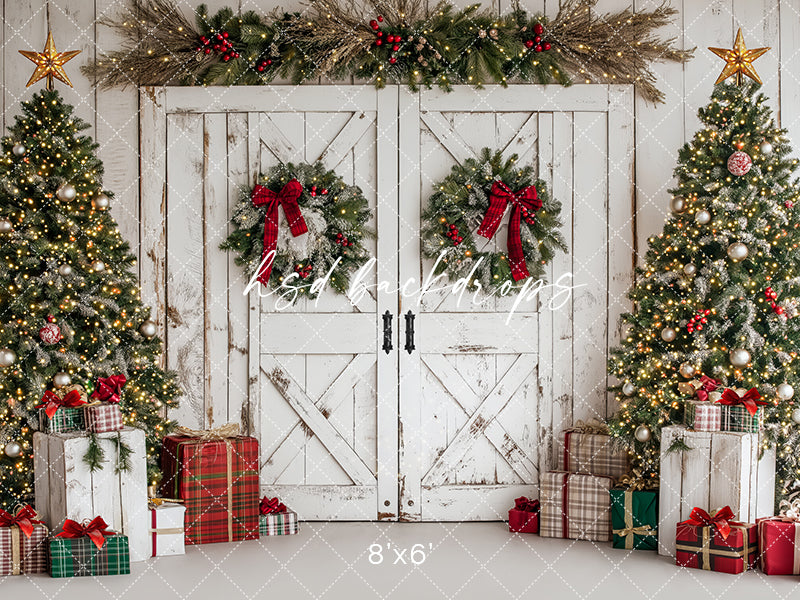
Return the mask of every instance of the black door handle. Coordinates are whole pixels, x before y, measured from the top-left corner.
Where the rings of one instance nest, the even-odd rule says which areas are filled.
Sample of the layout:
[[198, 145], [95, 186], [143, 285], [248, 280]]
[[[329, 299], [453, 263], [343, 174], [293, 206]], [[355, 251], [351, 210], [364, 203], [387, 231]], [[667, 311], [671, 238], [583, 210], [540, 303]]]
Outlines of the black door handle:
[[405, 316], [406, 325], [405, 330], [405, 349], [410, 355], [415, 348], [414, 341], [414, 322], [415, 316], [410, 309]]
[[393, 349], [392, 340], [392, 320], [393, 316], [389, 310], [386, 310], [383, 316], [383, 342], [382, 349], [388, 354]]

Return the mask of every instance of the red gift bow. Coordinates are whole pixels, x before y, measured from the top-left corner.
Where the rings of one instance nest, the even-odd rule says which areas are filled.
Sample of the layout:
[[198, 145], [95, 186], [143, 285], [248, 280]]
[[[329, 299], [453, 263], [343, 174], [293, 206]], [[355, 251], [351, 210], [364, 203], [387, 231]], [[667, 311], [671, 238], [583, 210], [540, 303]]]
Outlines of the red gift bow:
[[742, 404], [751, 416], [755, 416], [759, 405], [768, 405], [768, 401], [760, 400], [761, 397], [756, 388], [752, 388], [740, 397], [733, 389], [727, 388], [723, 392], [721, 398], [716, 402], [725, 405], [737, 405]]
[[263, 497], [260, 502], [260, 513], [265, 515], [267, 514], [276, 513], [287, 512], [287, 507], [280, 501], [278, 497], [273, 498]]
[[296, 237], [309, 231], [301, 213], [298, 200], [304, 190], [298, 180], [292, 179], [277, 193], [261, 185], [256, 185], [251, 195], [251, 202], [255, 207], [266, 206], [261, 270], [257, 280], [266, 286], [271, 273], [274, 256], [267, 265], [263, 264], [265, 258], [277, 249], [277, 243], [279, 216], [278, 206], [282, 204], [292, 235]]
[[715, 391], [721, 382], [714, 379], [705, 375], [701, 376], [701, 388], [697, 390], [696, 395], [700, 401], [704, 401], [708, 400], [709, 393]]
[[108, 524], [99, 516], [87, 524], [83, 524], [67, 518], [64, 523], [63, 530], [54, 536], [72, 539], [76, 539], [88, 536], [98, 549], [102, 549], [105, 542], [105, 536], [112, 535], [115, 533], [107, 530]]
[[51, 391], [47, 390], [41, 400], [40, 404], [33, 408], [39, 409], [44, 408], [48, 418], [52, 419], [57, 410], [62, 407], [71, 408], [75, 408], [87, 403], [83, 400], [79, 391], [75, 390], [71, 391], [61, 398]]
[[693, 508], [689, 518], [680, 524], [686, 524], [704, 527], [709, 526], [716, 527], [723, 539], [726, 539], [730, 533], [734, 515], [730, 507], [726, 506], [716, 511], [713, 516], [704, 510], [698, 507]]
[[515, 499], [515, 510], [518, 510], [535, 513], [540, 511], [540, 504], [539, 500], [530, 500], [526, 497], [523, 496]]
[[0, 509], [0, 527], [5, 527], [18, 526], [19, 528], [27, 538], [31, 537], [34, 528], [34, 524], [41, 524], [44, 522], [37, 519], [38, 515], [34, 509], [29, 505], [25, 505], [20, 508], [14, 516], [4, 510]]
[[120, 401], [120, 394], [122, 387], [126, 384], [127, 380], [124, 374], [119, 374], [104, 378], [98, 378], [94, 391], [90, 396], [104, 402], [118, 404]]
[[512, 275], [515, 281], [527, 278], [529, 274], [522, 248], [521, 233], [521, 216], [523, 208], [529, 213], [538, 211], [543, 206], [534, 186], [529, 186], [515, 193], [502, 181], [495, 181], [490, 192], [489, 206], [477, 233], [485, 238], [490, 239], [495, 235], [508, 204], [512, 204], [508, 233], [507, 244], [509, 260]]

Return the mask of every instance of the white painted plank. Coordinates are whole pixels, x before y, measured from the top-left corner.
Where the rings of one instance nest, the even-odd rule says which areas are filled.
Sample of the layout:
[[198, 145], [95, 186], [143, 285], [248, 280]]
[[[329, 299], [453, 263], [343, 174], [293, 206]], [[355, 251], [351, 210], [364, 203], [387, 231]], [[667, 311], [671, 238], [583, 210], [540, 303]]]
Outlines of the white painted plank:
[[368, 114], [363, 111], [355, 111], [350, 117], [345, 125], [338, 134], [329, 144], [325, 150], [315, 158], [309, 156], [310, 162], [322, 161], [327, 168], [335, 170], [342, 161], [347, 153], [351, 153], [353, 147], [370, 128], [374, 122], [374, 115]]
[[[249, 425], [248, 430], [258, 434], [258, 440], [264, 440], [261, 435], [262, 412], [263, 408], [262, 403], [260, 360], [260, 337], [261, 329], [258, 324], [261, 313], [261, 300], [258, 290], [251, 290], [248, 297], [248, 313], [249, 317], [247, 343], [248, 386], [247, 391], [247, 411], [241, 416]], [[247, 182], [248, 187], [255, 184], [261, 164], [260, 116], [256, 113], [247, 113], [247, 172], [243, 177]], [[242, 280], [244, 283], [248, 279], [245, 273]], [[236, 272], [230, 268], [229, 273]], [[234, 260], [235, 256], [229, 259]]]
[[266, 485], [261, 483], [261, 496], [278, 497], [290, 508], [298, 513], [299, 518], [304, 521], [324, 520], [345, 521], [368, 521], [375, 520], [374, 508], [378, 503], [377, 486], [333, 485]]
[[[261, 142], [274, 154], [276, 158], [282, 162], [297, 162], [302, 160], [303, 152], [302, 144], [297, 140], [288, 138], [276, 123], [285, 121], [286, 117], [281, 113], [274, 114], [261, 114], [260, 134]], [[302, 118], [299, 114], [296, 119]]]
[[261, 352], [272, 354], [329, 354], [333, 350], [346, 354], [374, 353], [376, 348], [376, 328], [375, 315], [327, 313], [306, 313], [300, 318], [291, 313], [261, 314]]
[[495, 85], [488, 85], [479, 90], [469, 86], [455, 86], [450, 94], [438, 89], [426, 90], [421, 93], [421, 108], [422, 112], [435, 111], [461, 111], [482, 112], [529, 111], [533, 108], [539, 111], [605, 111], [607, 106], [607, 87], [603, 85], [577, 86], [568, 88], [555, 84], [549, 85], [513, 85], [505, 89]]
[[660, 460], [659, 513], [658, 540], [658, 554], [674, 557], [675, 537], [675, 526], [681, 519], [681, 497], [683, 452], [669, 452], [675, 439], [682, 436], [683, 428], [674, 426], [662, 428], [661, 433]]
[[516, 485], [485, 485], [480, 488], [480, 501], [476, 502], [476, 486], [462, 485], [439, 486], [434, 488], [423, 487], [423, 505], [422, 510], [427, 521], [500, 521], [508, 519], [508, 510], [514, 506], [514, 498], [521, 496], [532, 497], [536, 495], [536, 487], [528, 484]]
[[[536, 313], [514, 315], [507, 326], [505, 322], [509, 315], [501, 313], [481, 314], [479, 318], [469, 318], [463, 313], [447, 313], [441, 314], [421, 313], [416, 316], [415, 327], [415, 344], [420, 353], [441, 353], [514, 354], [523, 353], [531, 355], [537, 353], [538, 319]], [[535, 356], [528, 356], [528, 362], [535, 364], [536, 360]], [[510, 336], [507, 332], [513, 328], [515, 334]], [[505, 335], [498, 335], [499, 331]]]
[[[772, 47], [770, 51], [760, 57], [753, 63], [756, 71], [763, 83], [761, 90], [769, 99], [770, 103], [778, 103], [779, 99], [780, 75], [780, 48], [775, 46], [780, 44], [780, 2], [773, 0], [733, 0], [734, 31], [741, 27], [747, 48]], [[794, 15], [789, 17], [796, 20], [798, 16]]]
[[773, 52], [777, 52], [779, 56], [780, 94], [779, 98], [773, 98], [771, 104], [772, 108], [779, 117], [779, 121], [782, 127], [789, 129], [790, 139], [797, 139], [800, 134], [800, 79], [794, 75], [800, 71], [800, 22], [800, 0], [779, 0], [780, 16], [779, 44], [774, 44]]
[[[466, 159], [474, 157], [475, 151], [463, 138], [455, 127], [439, 112], [428, 112], [421, 114], [421, 120], [436, 137], [441, 145], [450, 153], [457, 163], [463, 163]], [[439, 177], [433, 176], [431, 180], [438, 181]]]

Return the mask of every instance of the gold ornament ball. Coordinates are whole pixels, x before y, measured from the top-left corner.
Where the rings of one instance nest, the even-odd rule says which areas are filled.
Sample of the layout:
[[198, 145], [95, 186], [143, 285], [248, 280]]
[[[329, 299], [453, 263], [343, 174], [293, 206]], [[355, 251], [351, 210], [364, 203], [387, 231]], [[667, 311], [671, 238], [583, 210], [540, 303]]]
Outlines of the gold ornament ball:
[[97, 272], [101, 272], [105, 270], [105, 264], [100, 260], [95, 260], [97, 261], [93, 261], [91, 266], [93, 271]]
[[666, 342], [671, 342], [675, 340], [676, 336], [676, 332], [673, 328], [667, 327], [661, 330], [661, 338]]
[[21, 143], [17, 143], [12, 146], [12, 152], [15, 156], [20, 157], [22, 157], [26, 152], [26, 147]]
[[800, 408], [795, 408], [792, 412], [791, 416], [792, 420], [795, 424], [800, 424]]
[[729, 359], [731, 364], [736, 367], [744, 367], [749, 363], [751, 359], [751, 355], [747, 350], [739, 348], [731, 351], [729, 355]]
[[646, 425], [642, 424], [637, 426], [634, 433], [634, 436], [636, 440], [642, 443], [648, 442], [651, 438], [651, 429]]
[[694, 375], [696, 371], [693, 365], [689, 363], [682, 363], [679, 368], [679, 372], [682, 376], [686, 378], [690, 378]]
[[760, 153], [764, 155], [769, 155], [773, 152], [773, 148], [772, 144], [768, 141], [763, 141], [759, 148]]
[[783, 383], [778, 385], [776, 391], [778, 398], [785, 401], [790, 399], [793, 397], [794, 391], [793, 387], [787, 383]]
[[728, 246], [727, 253], [730, 258], [735, 261], [739, 261], [743, 260], [748, 257], [749, 252], [748, 248], [744, 243], [740, 242], [734, 242]]
[[59, 389], [67, 386], [71, 384], [71, 378], [69, 374], [64, 372], [57, 372], [53, 377], [53, 384], [55, 388]]
[[149, 339], [154, 337], [157, 332], [157, 326], [155, 322], [151, 320], [146, 320], [140, 325], [139, 332], [145, 337]]
[[72, 184], [66, 183], [59, 187], [56, 193], [57, 197], [61, 200], [65, 201], [69, 201], [73, 200], [77, 196], [77, 192], [75, 188]]
[[695, 222], [699, 225], [704, 225], [710, 222], [711, 218], [711, 214], [706, 210], [703, 209], [696, 212], [695, 215]]
[[4, 452], [7, 457], [12, 458], [16, 458], [20, 456], [22, 452], [22, 446], [17, 442], [13, 441], [6, 444], [4, 448]]
[[691, 276], [695, 275], [697, 271], [697, 267], [692, 263], [689, 263], [684, 266], [683, 270], [686, 276]]
[[16, 353], [12, 350], [8, 348], [0, 349], [0, 367], [5, 368], [11, 366], [15, 362], [17, 358]]
[[673, 197], [670, 204], [671, 211], [675, 214], [680, 214], [686, 211], [687, 207], [687, 203], [685, 199], [681, 197]]
[[13, 227], [13, 225], [11, 221], [7, 219], [0, 219], [0, 233], [8, 233], [12, 231]]
[[99, 195], [92, 199], [92, 207], [96, 210], [106, 210], [110, 205], [110, 200], [108, 196], [104, 193], [100, 193]]
[[686, 382], [679, 382], [677, 388], [680, 394], [684, 396], [693, 396], [695, 393], [695, 389], [690, 383]]
[[628, 381], [627, 381], [623, 384], [622, 389], [622, 393], [626, 396], [632, 396], [635, 392], [635, 388], [634, 384]]

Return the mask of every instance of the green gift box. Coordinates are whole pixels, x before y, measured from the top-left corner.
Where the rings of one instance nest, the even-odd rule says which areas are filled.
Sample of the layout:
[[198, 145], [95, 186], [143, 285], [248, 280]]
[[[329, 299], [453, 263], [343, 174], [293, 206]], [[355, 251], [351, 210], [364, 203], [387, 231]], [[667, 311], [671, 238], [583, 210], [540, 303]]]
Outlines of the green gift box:
[[738, 432], [745, 433], [758, 433], [760, 428], [763, 412], [762, 407], [758, 407], [755, 414], [752, 416], [745, 406], [741, 405], [733, 405], [731, 406], [721, 406], [721, 427], [722, 431]]
[[52, 418], [48, 417], [44, 409], [39, 409], [40, 430], [46, 433], [63, 433], [86, 430], [84, 412], [83, 407], [72, 408], [68, 407], [60, 407], [54, 414]]
[[125, 535], [113, 534], [105, 537], [105, 542], [100, 550], [89, 537], [73, 538], [53, 537], [50, 541], [50, 577], [71, 577], [130, 574], [130, 560], [128, 539]]
[[611, 514], [613, 534], [613, 547], [625, 549], [658, 550], [657, 528], [658, 524], [658, 506], [659, 492], [650, 490], [633, 490], [621, 488], [609, 489], [611, 501]]

